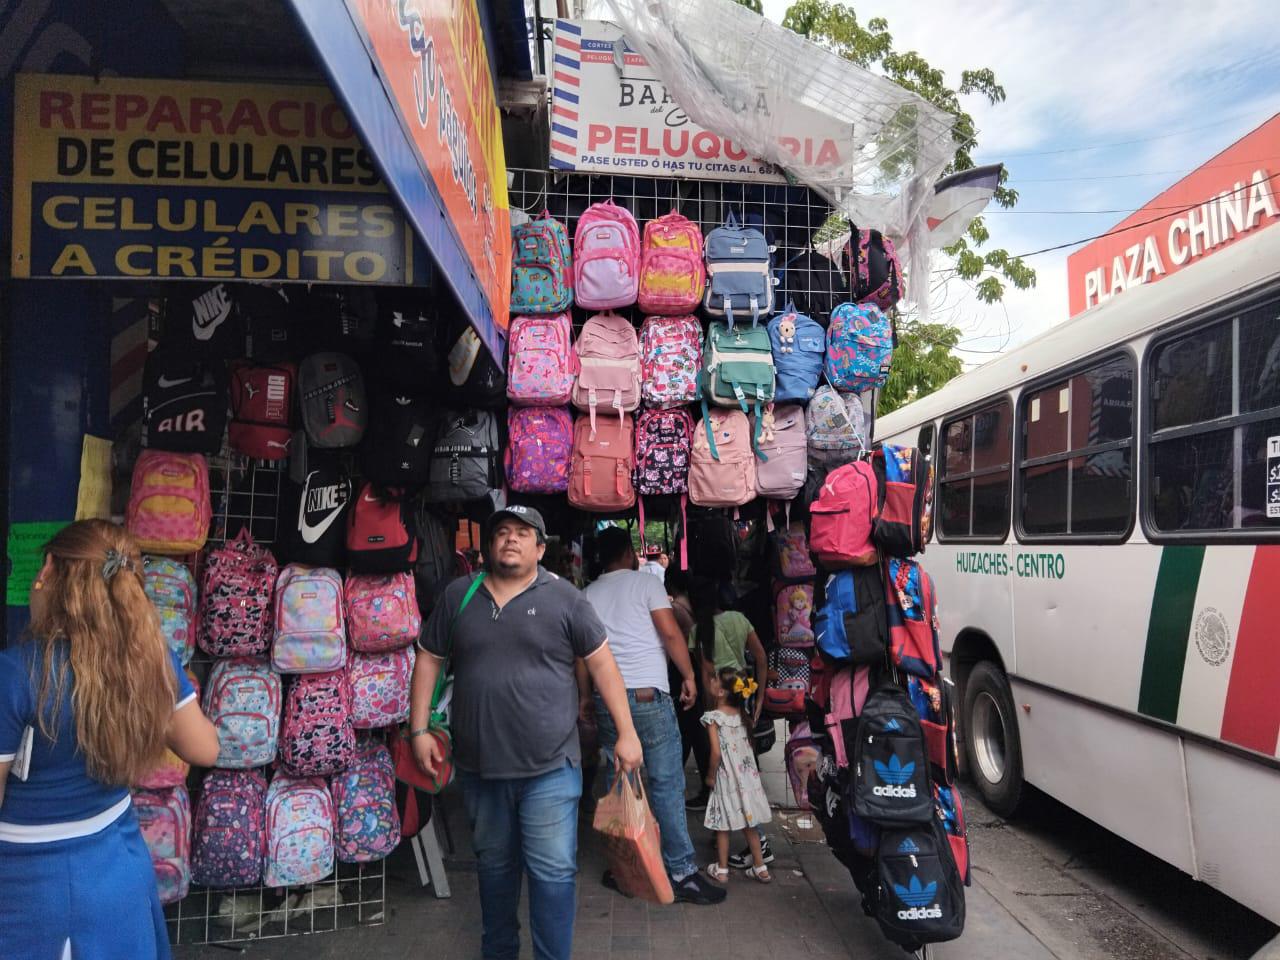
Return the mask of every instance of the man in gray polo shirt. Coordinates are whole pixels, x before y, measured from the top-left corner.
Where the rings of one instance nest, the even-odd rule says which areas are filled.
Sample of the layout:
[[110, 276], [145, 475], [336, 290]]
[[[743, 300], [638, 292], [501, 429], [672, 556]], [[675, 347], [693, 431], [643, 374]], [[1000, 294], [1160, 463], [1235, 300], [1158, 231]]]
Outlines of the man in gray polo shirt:
[[537, 960], [567, 960], [571, 955], [577, 872], [577, 808], [582, 786], [577, 724], [578, 691], [574, 673], [575, 659], [582, 658], [620, 736], [614, 751], [618, 768], [628, 772], [641, 765], [642, 751], [632, 721], [623, 681], [607, 643], [606, 631], [587, 600], [570, 584], [540, 567], [547, 534], [542, 516], [532, 508], [514, 505], [494, 514], [485, 525], [486, 571], [478, 577], [459, 578], [448, 586], [422, 630], [411, 695], [411, 733], [416, 760], [432, 776], [442, 761], [438, 742], [427, 734], [431, 696], [444, 659], [449, 656], [454, 676], [452, 727], [454, 761], [463, 790], [477, 854], [483, 930], [482, 957], [515, 960], [519, 952], [518, 906], [523, 873], [529, 874], [530, 925]]

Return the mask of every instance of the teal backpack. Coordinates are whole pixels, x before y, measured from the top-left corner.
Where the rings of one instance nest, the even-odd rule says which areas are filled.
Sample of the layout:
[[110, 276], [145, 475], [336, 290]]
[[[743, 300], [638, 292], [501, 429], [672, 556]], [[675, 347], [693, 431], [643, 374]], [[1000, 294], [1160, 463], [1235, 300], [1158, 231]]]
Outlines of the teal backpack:
[[514, 228], [512, 232], [512, 284], [510, 313], [523, 315], [555, 314], [569, 309], [573, 302], [573, 278], [571, 246], [566, 228], [545, 210], [537, 218]]
[[704, 415], [706, 402], [727, 407], [738, 407], [746, 414], [754, 413], [756, 425], [752, 445], [759, 457], [758, 442], [763, 407], [774, 399], [775, 371], [769, 330], [764, 326], [738, 326], [731, 329], [725, 323], [716, 322], [709, 324], [703, 353], [704, 365], [702, 375]]

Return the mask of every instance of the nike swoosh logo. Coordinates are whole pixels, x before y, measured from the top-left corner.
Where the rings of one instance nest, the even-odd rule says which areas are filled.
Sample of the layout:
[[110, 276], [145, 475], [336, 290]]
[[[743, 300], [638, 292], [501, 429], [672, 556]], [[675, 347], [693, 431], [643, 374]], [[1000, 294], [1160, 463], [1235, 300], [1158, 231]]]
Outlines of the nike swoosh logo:
[[333, 510], [318, 523], [313, 525], [307, 522], [305, 507], [312, 477], [316, 475], [314, 471], [308, 474], [307, 480], [304, 484], [299, 506], [298, 525], [303, 541], [308, 544], [315, 544], [327, 531], [333, 524], [345, 507], [345, 503], [340, 505]]
[[162, 376], [158, 378], [157, 383], [160, 388], [172, 388], [190, 382], [193, 378], [189, 377], [176, 379], [172, 379]]

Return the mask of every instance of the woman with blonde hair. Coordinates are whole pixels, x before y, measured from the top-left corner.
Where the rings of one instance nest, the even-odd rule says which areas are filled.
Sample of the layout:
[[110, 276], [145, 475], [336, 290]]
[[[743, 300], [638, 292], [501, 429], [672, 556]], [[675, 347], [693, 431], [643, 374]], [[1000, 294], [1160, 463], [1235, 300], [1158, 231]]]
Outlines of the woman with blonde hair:
[[216, 730], [203, 715], [177, 657], [168, 650], [156, 611], [143, 591], [142, 562], [136, 543], [122, 528], [98, 519], [69, 524], [44, 546], [44, 562], [30, 589], [30, 629], [20, 642], [0, 652], [0, 920], [0, 955], [27, 958], [168, 958], [170, 951], [150, 858], [130, 804], [130, 787], [160, 762], [167, 746], [192, 765], [211, 766], [219, 754]]

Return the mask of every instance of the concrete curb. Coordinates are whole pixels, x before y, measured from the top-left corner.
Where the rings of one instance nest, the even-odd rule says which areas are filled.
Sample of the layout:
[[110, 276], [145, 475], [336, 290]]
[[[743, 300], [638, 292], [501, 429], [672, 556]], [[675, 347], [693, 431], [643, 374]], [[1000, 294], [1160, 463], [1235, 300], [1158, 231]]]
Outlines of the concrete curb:
[[[1076, 944], [1066, 939], [1018, 897], [1014, 891], [987, 871], [974, 867], [972, 871], [973, 883], [984, 890], [1021, 926], [1058, 960], [1094, 960]], [[1273, 957], [1257, 957], [1253, 960], [1280, 960], [1280, 953]]]

